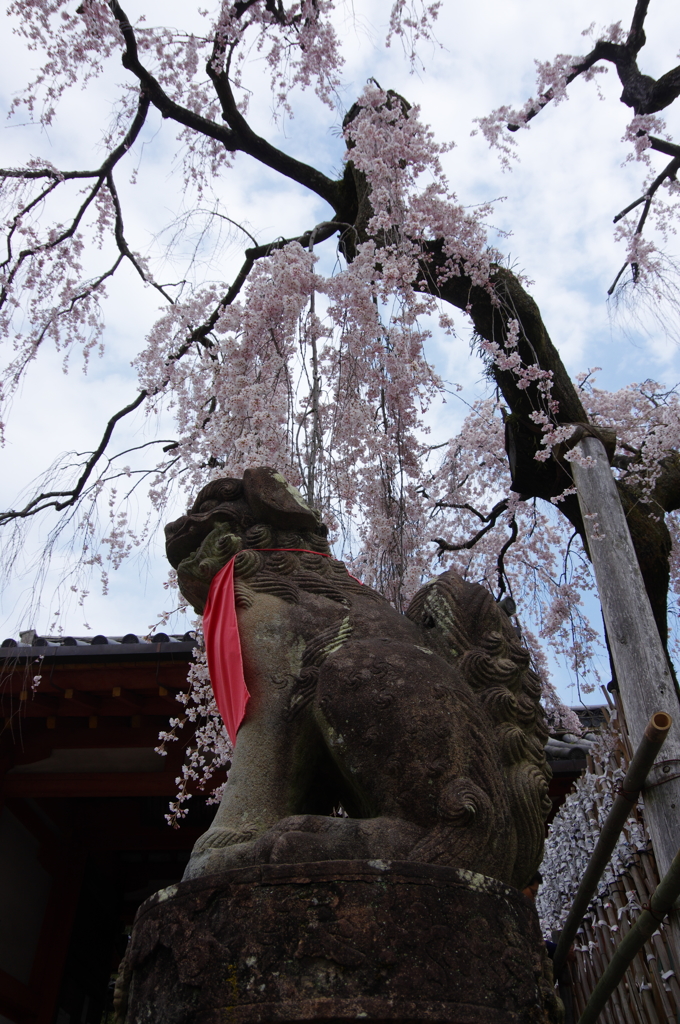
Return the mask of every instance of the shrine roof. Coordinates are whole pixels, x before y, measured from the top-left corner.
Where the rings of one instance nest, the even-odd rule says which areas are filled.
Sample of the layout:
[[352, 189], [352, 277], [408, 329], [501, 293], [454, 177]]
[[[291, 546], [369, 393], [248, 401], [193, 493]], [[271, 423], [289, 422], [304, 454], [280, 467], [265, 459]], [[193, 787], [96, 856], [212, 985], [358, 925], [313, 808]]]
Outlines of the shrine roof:
[[0, 661], [45, 659], [69, 660], [87, 658], [145, 657], [171, 654], [188, 656], [196, 645], [195, 633], [171, 634], [160, 632], [146, 636], [130, 633], [120, 636], [99, 634], [92, 636], [40, 636], [30, 631], [21, 635], [21, 639], [7, 638], [0, 645]]

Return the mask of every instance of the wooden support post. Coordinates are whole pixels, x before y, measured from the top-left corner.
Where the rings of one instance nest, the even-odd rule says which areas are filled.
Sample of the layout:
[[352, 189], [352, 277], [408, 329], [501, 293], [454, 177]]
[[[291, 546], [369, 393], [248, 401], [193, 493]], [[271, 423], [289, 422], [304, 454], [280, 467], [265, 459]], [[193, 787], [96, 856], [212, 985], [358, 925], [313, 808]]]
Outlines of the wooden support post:
[[602, 443], [594, 437], [585, 437], [579, 444], [580, 452], [592, 460], [592, 465], [585, 467], [574, 461], [572, 467], [617, 679], [629, 734], [634, 749], [639, 745], [650, 717], [657, 711], [666, 711], [674, 719], [659, 762], [652, 767], [644, 791], [645, 817], [661, 878], [667, 873], [680, 846], [680, 706], [666, 656], [653, 616], [612, 472]]

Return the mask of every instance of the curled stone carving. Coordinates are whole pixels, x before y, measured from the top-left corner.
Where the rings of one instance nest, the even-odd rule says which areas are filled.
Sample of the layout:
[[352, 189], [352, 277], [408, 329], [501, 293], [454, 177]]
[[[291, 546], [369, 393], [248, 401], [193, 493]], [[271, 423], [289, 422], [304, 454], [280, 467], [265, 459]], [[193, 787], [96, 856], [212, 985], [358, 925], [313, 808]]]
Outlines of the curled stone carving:
[[[417, 592], [404, 616], [378, 594], [349, 576], [342, 562], [332, 557], [321, 518], [273, 469], [246, 470], [243, 480], [214, 481], [200, 492], [188, 514], [166, 528], [168, 557], [177, 570], [180, 588], [199, 613], [203, 611], [213, 576], [235, 555], [235, 592], [246, 682], [252, 696], [237, 741], [229, 782], [212, 828], [197, 842], [185, 878], [253, 865], [363, 857], [431, 864], [476, 871], [522, 888], [541, 860], [549, 773], [541, 747], [546, 733], [538, 700], [541, 684], [508, 618], [485, 589], [446, 571]], [[340, 804], [348, 816], [330, 816]]]
[[[258, 551], [250, 549], [246, 549], [239, 552], [236, 556], [234, 562], [235, 578], [245, 580], [254, 576], [264, 568], [264, 557]], [[183, 573], [189, 569], [189, 565], [183, 561], [182, 566]]]

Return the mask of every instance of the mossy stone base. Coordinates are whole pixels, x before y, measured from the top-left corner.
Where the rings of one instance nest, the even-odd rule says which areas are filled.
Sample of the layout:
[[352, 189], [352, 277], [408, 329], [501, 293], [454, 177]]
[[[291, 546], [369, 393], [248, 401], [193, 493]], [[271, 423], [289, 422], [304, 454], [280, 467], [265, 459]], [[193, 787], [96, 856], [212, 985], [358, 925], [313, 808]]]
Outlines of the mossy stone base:
[[533, 906], [519, 891], [488, 877], [446, 867], [401, 862], [361, 861], [330, 861], [305, 864], [270, 864], [233, 870], [170, 887], [145, 902], [139, 910], [127, 958], [131, 979], [127, 1024], [261, 1024], [265, 1022], [358, 1021], [439, 1022], [449, 1024], [558, 1024], [560, 1016], [552, 985], [552, 975]]

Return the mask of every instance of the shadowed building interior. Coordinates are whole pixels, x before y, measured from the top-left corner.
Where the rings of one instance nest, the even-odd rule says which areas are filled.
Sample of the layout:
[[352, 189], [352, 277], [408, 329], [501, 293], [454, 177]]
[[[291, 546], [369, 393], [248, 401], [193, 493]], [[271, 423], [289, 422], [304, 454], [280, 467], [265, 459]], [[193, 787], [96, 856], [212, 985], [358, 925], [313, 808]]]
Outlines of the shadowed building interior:
[[[189, 814], [179, 829], [170, 828], [165, 818], [191, 732], [185, 727], [165, 758], [155, 752], [159, 730], [167, 728], [169, 717], [183, 715], [175, 694], [184, 688], [194, 643], [190, 634], [180, 638], [159, 634], [144, 644], [131, 634], [123, 638], [96, 637], [92, 642], [61, 640], [57, 646], [35, 637], [29, 646], [7, 640], [0, 650], [0, 712], [3, 716], [0, 749], [0, 1024], [98, 1024], [111, 1010], [112, 977], [123, 954], [136, 909], [148, 895], [180, 879], [195, 839], [207, 828], [216, 810], [197, 794], [189, 802]], [[40, 685], [34, 688], [34, 676], [41, 675]]]

